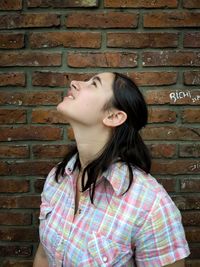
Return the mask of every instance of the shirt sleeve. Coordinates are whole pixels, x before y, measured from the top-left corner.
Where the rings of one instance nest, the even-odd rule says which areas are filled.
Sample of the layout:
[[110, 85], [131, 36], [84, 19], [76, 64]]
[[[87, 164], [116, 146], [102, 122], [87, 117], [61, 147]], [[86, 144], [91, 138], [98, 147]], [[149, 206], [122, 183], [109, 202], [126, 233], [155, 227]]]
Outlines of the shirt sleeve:
[[136, 254], [135, 259], [138, 267], [156, 267], [163, 266], [167, 265], [184, 258], [190, 254], [189, 250], [181, 220], [181, 216], [180, 212], [171, 199], [167, 193], [156, 199], [154, 203], [147, 219], [143, 226], [140, 230], [137, 237], [136, 242]]

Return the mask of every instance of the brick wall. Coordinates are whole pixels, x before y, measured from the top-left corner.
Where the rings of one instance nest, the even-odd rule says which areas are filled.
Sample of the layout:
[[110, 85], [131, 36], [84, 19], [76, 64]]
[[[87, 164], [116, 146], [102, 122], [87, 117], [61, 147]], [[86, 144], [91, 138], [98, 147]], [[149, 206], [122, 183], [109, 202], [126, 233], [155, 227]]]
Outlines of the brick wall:
[[188, 241], [191, 249], [191, 255], [187, 262], [187, 267], [200, 267], [200, 157], [200, 112], [199, 108], [200, 100], [200, 51], [200, 33], [197, 29], [200, 25], [200, 0], [106, 0], [102, 1], [88, 0], [64, 0], [60, 1], [46, 0], [0, 0], [0, 64], [1, 68], [0, 77], [0, 139], [1, 143], [0, 148], [0, 241], [0, 267], [25, 267], [32, 266], [32, 259], [36, 249], [38, 240], [38, 209], [45, 176], [54, 164], [60, 160], [66, 152], [73, 137], [71, 129], [56, 111], [55, 107], [61, 100], [71, 79], [84, 79], [92, 74], [106, 70], [123, 72], [134, 78], [146, 97], [150, 112], [149, 125], [143, 132], [143, 136], [150, 148], [153, 156], [152, 172], [168, 191], [181, 211]]

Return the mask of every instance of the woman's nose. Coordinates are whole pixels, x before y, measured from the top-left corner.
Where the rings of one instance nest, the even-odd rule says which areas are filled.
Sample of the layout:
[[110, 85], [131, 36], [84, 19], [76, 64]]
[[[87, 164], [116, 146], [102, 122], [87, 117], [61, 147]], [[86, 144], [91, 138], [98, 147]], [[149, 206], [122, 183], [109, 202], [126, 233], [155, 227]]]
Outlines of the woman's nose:
[[79, 82], [77, 81], [71, 81], [70, 86], [70, 87], [75, 89], [78, 90], [79, 90]]

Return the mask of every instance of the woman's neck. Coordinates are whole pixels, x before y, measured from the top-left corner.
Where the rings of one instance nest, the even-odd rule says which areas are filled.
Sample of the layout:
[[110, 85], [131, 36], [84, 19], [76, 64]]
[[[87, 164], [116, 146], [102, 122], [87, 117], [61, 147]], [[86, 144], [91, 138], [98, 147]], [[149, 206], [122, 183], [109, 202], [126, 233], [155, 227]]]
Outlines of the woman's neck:
[[110, 136], [110, 129], [103, 127], [78, 127], [72, 126], [73, 129], [76, 142], [79, 155], [80, 162], [81, 164], [81, 169], [83, 169], [93, 160], [99, 155], [103, 148], [109, 140]]

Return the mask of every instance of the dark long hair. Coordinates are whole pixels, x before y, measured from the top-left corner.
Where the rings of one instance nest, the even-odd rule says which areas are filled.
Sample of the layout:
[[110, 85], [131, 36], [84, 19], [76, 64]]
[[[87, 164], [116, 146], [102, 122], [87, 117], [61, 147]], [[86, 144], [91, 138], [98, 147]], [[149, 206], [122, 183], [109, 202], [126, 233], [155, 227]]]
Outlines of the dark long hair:
[[[113, 98], [108, 102], [104, 108], [108, 108], [113, 107], [123, 111], [127, 114], [127, 120], [122, 124], [113, 129], [113, 133], [109, 141], [103, 149], [101, 154], [84, 168], [82, 176], [82, 191], [89, 189], [90, 199], [93, 204], [94, 198], [96, 181], [101, 174], [108, 169], [110, 165], [116, 162], [122, 162], [127, 165], [129, 172], [129, 185], [127, 189], [124, 193], [128, 191], [133, 181], [133, 177], [132, 166], [139, 168], [148, 174], [151, 167], [151, 160], [149, 152], [140, 135], [139, 131], [147, 124], [148, 116], [148, 112], [146, 103], [142, 94], [134, 82], [124, 74], [114, 73], [113, 92]], [[66, 156], [61, 163], [58, 164], [55, 177], [56, 181], [58, 181], [58, 176], [64, 174], [66, 165], [73, 155], [75, 155], [78, 151], [76, 145]], [[74, 168], [81, 167], [78, 155], [76, 161]], [[85, 175], [87, 172], [88, 178], [85, 185]]]

